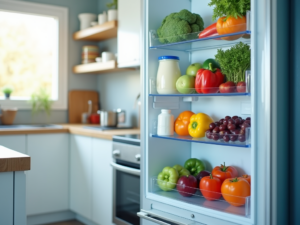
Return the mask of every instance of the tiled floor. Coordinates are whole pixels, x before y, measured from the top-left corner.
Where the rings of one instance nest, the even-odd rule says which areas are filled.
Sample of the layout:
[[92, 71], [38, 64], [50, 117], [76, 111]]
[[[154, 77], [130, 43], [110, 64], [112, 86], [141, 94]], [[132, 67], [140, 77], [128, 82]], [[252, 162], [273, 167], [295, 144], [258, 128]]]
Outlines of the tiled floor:
[[62, 222], [47, 224], [48, 225], [84, 225], [84, 224], [76, 220], [71, 220], [69, 221]]

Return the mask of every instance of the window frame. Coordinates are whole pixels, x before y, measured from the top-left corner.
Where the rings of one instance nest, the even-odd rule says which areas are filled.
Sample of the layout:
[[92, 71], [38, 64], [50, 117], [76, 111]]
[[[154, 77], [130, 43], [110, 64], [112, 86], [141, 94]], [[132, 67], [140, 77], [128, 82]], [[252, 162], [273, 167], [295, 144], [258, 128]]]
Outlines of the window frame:
[[[17, 12], [24, 13], [41, 16], [46, 16], [55, 17], [58, 21], [58, 79], [58, 99], [53, 102], [52, 109], [64, 110], [67, 109], [67, 103], [68, 81], [68, 35], [68, 8], [36, 3], [23, 2], [19, 1], [5, 0], [0, 0], [0, 10], [13, 12]], [[28, 102], [28, 100], [12, 100], [0, 99], [0, 103], [1, 107], [16, 107], [19, 109], [31, 109], [31, 106]]]

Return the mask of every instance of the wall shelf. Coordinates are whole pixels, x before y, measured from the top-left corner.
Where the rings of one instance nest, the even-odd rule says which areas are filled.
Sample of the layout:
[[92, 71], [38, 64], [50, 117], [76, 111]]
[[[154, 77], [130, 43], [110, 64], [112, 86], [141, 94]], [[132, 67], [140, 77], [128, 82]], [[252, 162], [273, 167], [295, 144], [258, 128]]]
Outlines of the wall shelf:
[[78, 74], [96, 74], [112, 72], [126, 71], [135, 70], [135, 68], [118, 68], [117, 66], [117, 62], [114, 60], [110, 60], [112, 61], [102, 62], [98, 62], [86, 64], [77, 65], [73, 67], [73, 73]]
[[77, 32], [73, 34], [73, 39], [76, 40], [98, 41], [102, 41], [107, 39], [116, 38], [117, 36], [117, 34], [118, 22], [114, 20], [115, 21], [110, 21], [103, 24], [91, 27]]

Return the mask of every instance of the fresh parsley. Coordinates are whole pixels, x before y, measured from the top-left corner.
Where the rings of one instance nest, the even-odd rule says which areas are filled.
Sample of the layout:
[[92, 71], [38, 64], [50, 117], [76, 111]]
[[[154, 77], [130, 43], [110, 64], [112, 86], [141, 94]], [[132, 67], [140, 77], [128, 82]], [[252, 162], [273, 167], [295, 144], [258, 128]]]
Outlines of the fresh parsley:
[[215, 57], [218, 62], [220, 65], [222, 73], [225, 74], [227, 82], [228, 81], [234, 81], [232, 82], [237, 83], [240, 81], [245, 81], [245, 71], [249, 69], [250, 69], [250, 63], [251, 53], [250, 46], [241, 42], [227, 50], [218, 49], [216, 54]]
[[211, 6], [215, 6], [215, 8], [213, 10], [213, 21], [220, 17], [225, 16], [229, 17], [230, 16], [231, 16], [235, 18], [245, 16], [247, 11], [250, 10], [250, 0], [211, 0], [211, 2], [207, 5]]

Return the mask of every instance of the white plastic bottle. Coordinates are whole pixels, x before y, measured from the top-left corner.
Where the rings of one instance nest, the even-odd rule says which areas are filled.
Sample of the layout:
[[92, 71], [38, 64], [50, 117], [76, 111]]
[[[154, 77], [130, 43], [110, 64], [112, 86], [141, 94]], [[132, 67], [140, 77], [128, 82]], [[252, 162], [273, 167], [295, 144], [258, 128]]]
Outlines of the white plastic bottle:
[[181, 72], [179, 66], [179, 57], [175, 56], [161, 56], [157, 59], [159, 59], [159, 64], [156, 81], [157, 91], [160, 94], [174, 94], [178, 93], [177, 89], [176, 88], [176, 83], [177, 79], [181, 76]]
[[171, 113], [171, 110], [163, 109], [161, 110], [161, 114], [158, 115], [157, 136], [158, 135], [174, 135], [174, 117]]

